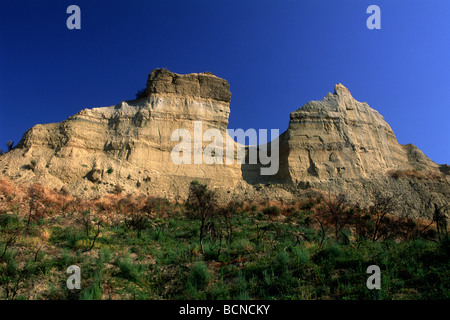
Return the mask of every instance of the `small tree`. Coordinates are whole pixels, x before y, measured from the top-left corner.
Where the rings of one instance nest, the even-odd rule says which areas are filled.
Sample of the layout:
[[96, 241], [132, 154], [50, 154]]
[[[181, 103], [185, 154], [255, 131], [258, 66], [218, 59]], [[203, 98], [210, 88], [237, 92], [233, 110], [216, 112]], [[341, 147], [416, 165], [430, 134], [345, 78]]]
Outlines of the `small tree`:
[[[354, 215], [355, 210], [350, 203], [344, 194], [340, 194], [336, 197], [332, 197], [329, 193], [328, 198], [323, 199], [323, 203], [315, 208], [315, 217], [321, 227], [324, 238], [325, 232], [325, 225], [332, 225], [334, 229], [336, 241], [339, 241], [341, 233], [345, 226], [350, 222]], [[322, 242], [324, 240], [322, 237]]]
[[33, 213], [35, 217], [36, 216], [38, 211], [38, 206], [41, 205], [39, 201], [41, 200], [44, 194], [44, 188], [39, 184], [33, 184], [28, 188], [27, 193], [29, 200], [29, 212], [27, 222], [27, 227], [29, 227]]
[[128, 205], [128, 209], [129, 213], [128, 217], [126, 221], [126, 225], [127, 227], [137, 231], [137, 237], [140, 238], [142, 231], [150, 227], [150, 222], [151, 218], [150, 214], [153, 208], [154, 208], [153, 203], [148, 199], [144, 205], [145, 206], [140, 206], [136, 201], [130, 201]]
[[9, 256], [7, 253], [11, 251], [16, 245], [18, 238], [20, 238], [22, 230], [8, 230], [6, 231], [2, 231], [5, 240], [1, 239], [0, 240], [0, 262], [5, 262], [4, 258]]
[[440, 206], [435, 205], [435, 210], [433, 216], [433, 221], [435, 222], [438, 236], [439, 241], [440, 240], [448, 237], [447, 222], [447, 218], [444, 212], [445, 210], [446, 205], [442, 206], [438, 207]]
[[116, 184], [113, 191], [113, 194], [119, 195], [124, 191], [123, 187], [119, 184]]
[[12, 150], [14, 145], [14, 142], [10, 140], [6, 143], [7, 149], [8, 147], [8, 152]]
[[[90, 251], [94, 248], [96, 241], [100, 235], [103, 222], [100, 218], [92, 214], [90, 204], [82, 204], [84, 205], [79, 205], [77, 209], [78, 213], [78, 217], [75, 217], [75, 222], [82, 227], [85, 233], [86, 233], [86, 237], [89, 242], [91, 241], [91, 234], [92, 236], [92, 241], [88, 248], [84, 249], [84, 253]], [[94, 232], [92, 235], [92, 230]]]
[[205, 236], [205, 227], [208, 219], [210, 219], [217, 207], [217, 196], [215, 191], [208, 190], [207, 185], [199, 183], [198, 181], [192, 181], [190, 184], [188, 197], [185, 203], [185, 205], [190, 214], [196, 219], [200, 220], [200, 230], [199, 241], [202, 253], [204, 254], [203, 240]]
[[387, 216], [393, 213], [397, 210], [397, 203], [396, 203], [393, 195], [385, 195], [380, 192], [376, 192], [374, 195], [374, 200], [373, 204], [369, 207], [368, 212], [374, 224], [372, 234], [372, 241], [376, 241], [385, 236], [389, 233], [389, 228], [391, 224], [391, 220]]
[[137, 237], [140, 238], [142, 232], [151, 227], [154, 226], [153, 221], [154, 217], [153, 214], [156, 210], [157, 207], [161, 205], [161, 200], [156, 198], [150, 197], [140, 196], [134, 199], [130, 194], [128, 196], [120, 200], [117, 205], [117, 213], [121, 215], [125, 218], [124, 221], [126, 229], [131, 229], [137, 231]]
[[145, 97], [146, 95], [146, 89], [144, 88], [139, 90], [138, 90], [136, 94], [136, 99], [140, 99]]
[[[101, 232], [102, 221], [101, 220], [97, 220], [95, 224], [97, 228], [93, 237], [93, 239], [91, 244], [89, 248], [84, 250], [86, 252], [90, 251], [94, 248], [95, 244], [95, 243]], [[89, 240], [89, 237], [88, 238]]]
[[76, 220], [77, 223], [83, 228], [86, 233], [86, 236], [89, 237], [89, 235], [91, 228], [92, 222], [91, 211], [90, 209], [86, 209], [86, 210], [81, 211], [78, 218]]
[[225, 226], [226, 232], [226, 239], [227, 241], [231, 246], [233, 234], [233, 218], [237, 212], [237, 206], [236, 202], [231, 201], [228, 205], [220, 210], [220, 214], [223, 220]]

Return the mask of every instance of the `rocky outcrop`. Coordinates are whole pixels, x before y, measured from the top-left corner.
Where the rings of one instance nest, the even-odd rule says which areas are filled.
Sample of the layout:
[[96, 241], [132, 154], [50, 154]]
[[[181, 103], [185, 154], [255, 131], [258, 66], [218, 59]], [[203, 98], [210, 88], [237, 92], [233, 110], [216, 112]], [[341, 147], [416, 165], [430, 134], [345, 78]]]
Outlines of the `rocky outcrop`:
[[208, 72], [207, 73], [195, 74], [181, 75], [173, 73], [165, 69], [158, 69], [150, 73], [148, 78], [146, 90], [145, 92], [147, 96], [154, 94], [174, 94], [183, 96], [198, 97], [205, 99], [210, 99], [229, 103], [231, 98], [231, 94], [229, 90], [229, 84], [226, 80], [219, 78]]
[[[343, 85], [337, 84], [333, 93], [328, 93], [323, 100], [310, 102], [290, 114], [289, 128], [276, 141], [279, 145], [279, 169], [277, 175], [265, 176], [260, 175], [261, 164], [237, 163], [235, 153], [232, 157], [233, 163], [224, 159], [213, 164], [195, 163], [192, 154], [190, 164], [175, 164], [172, 158], [172, 150], [181, 142], [172, 134], [178, 129], [185, 129], [190, 135], [192, 151], [205, 148], [210, 142], [202, 142], [201, 136], [211, 129], [216, 129], [226, 141], [231, 95], [228, 82], [209, 73], [179, 75], [164, 69], [156, 69], [149, 75], [145, 91], [140, 99], [122, 102], [115, 106], [86, 109], [60, 123], [37, 125], [26, 132], [18, 145], [11, 151], [0, 157], [0, 173], [19, 182], [38, 182], [82, 196], [91, 197], [116, 190], [118, 184], [127, 193], [138, 194], [142, 193], [171, 198], [185, 198], [190, 181], [197, 179], [217, 189], [224, 199], [293, 199], [307, 189], [316, 189], [338, 193], [343, 192], [363, 203], [368, 203], [375, 191], [392, 192], [405, 204], [409, 214], [417, 216], [431, 216], [435, 205], [447, 204], [450, 197], [449, 167], [435, 164], [413, 145], [400, 145], [390, 127], [379, 113], [365, 103], [356, 101]], [[241, 150], [246, 147], [233, 142], [233, 148]], [[275, 145], [273, 141], [267, 146], [270, 151]], [[221, 142], [213, 139], [211, 143], [216, 145]], [[201, 120], [201, 128], [195, 125]], [[401, 178], [396, 172], [402, 172]], [[414, 172], [426, 172], [419, 175]], [[200, 136], [194, 134], [196, 129]]]
[[334, 94], [329, 93], [323, 100], [309, 102], [299, 109], [291, 113], [289, 127], [283, 141], [286, 145], [284, 157], [287, 166], [284, 178], [295, 183], [310, 179], [323, 179], [342, 178], [347, 179], [371, 177], [375, 174], [385, 173], [387, 170], [416, 169], [438, 170], [438, 166], [413, 145], [402, 146], [398, 143], [393, 131], [380, 114], [365, 103], [357, 102], [342, 84], [337, 84]]
[[[115, 106], [89, 109], [84, 110], [60, 123], [37, 125], [27, 131], [15, 149], [2, 157], [0, 161], [0, 171], [20, 182], [36, 181], [58, 188], [66, 185], [73, 193], [88, 196], [111, 192], [118, 183], [129, 193], [144, 193], [170, 197], [183, 196], [186, 192], [189, 182], [196, 179], [212, 184], [224, 186], [227, 192], [240, 184], [241, 173], [239, 164], [206, 165], [174, 164], [171, 158], [171, 151], [180, 142], [171, 140], [173, 132], [177, 129], [184, 129], [190, 132], [194, 132], [194, 121], [202, 120], [201, 133], [212, 128], [218, 129], [225, 134], [230, 110], [229, 103], [231, 95], [227, 81], [208, 73], [181, 75], [175, 74], [163, 69], [157, 69], [149, 75], [145, 97], [131, 101], [124, 101]], [[26, 168], [32, 159], [38, 162], [37, 168], [34, 172]]]
[[[369, 204], [376, 192], [391, 193], [400, 202], [399, 213], [415, 216], [432, 216], [436, 206], [441, 207], [447, 203], [450, 198], [450, 179], [448, 165], [437, 165], [412, 144], [403, 145], [399, 144], [391, 128], [381, 115], [367, 104], [355, 100], [347, 88], [341, 84], [337, 84], [333, 93], [328, 93], [323, 100], [310, 102], [290, 114], [289, 128], [279, 137], [280, 155], [280, 170], [272, 180], [284, 186], [290, 186], [291, 193], [299, 190], [316, 189], [334, 193], [342, 193], [363, 204]], [[251, 170], [252, 175], [247, 173], [247, 181], [253, 183], [267, 183], [267, 177], [261, 177], [254, 174], [255, 170]]]

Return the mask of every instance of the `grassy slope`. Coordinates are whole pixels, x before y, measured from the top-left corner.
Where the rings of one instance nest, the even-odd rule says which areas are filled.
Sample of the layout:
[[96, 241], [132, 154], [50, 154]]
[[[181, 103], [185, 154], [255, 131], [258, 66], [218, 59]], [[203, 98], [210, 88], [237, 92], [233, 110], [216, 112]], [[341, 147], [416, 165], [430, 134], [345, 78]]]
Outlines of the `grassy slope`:
[[[139, 231], [130, 222], [130, 216], [119, 196], [87, 204], [46, 191], [38, 198], [42, 206], [32, 205], [32, 218], [28, 224], [30, 199], [19, 192], [12, 193], [3, 188], [0, 204], [0, 299], [450, 299], [449, 240], [425, 239], [413, 234], [407, 239], [388, 237], [376, 242], [356, 237], [351, 225], [344, 228], [339, 241], [334, 238], [332, 226], [328, 226], [324, 242], [322, 231], [314, 219], [312, 204], [296, 203], [282, 206], [280, 210], [266, 208], [266, 204], [235, 204], [236, 211], [232, 218], [233, 234], [231, 241], [227, 242], [224, 221], [216, 218], [213, 231], [209, 232], [204, 241], [205, 251], [202, 255], [198, 239], [200, 222], [186, 214], [184, 205], [158, 200], [152, 208], [146, 225]], [[68, 290], [66, 268], [72, 264], [81, 267], [82, 290]], [[377, 264], [382, 271], [381, 290], [367, 290], [367, 266]], [[98, 222], [100, 231], [96, 238]], [[88, 211], [96, 214], [87, 215]]]

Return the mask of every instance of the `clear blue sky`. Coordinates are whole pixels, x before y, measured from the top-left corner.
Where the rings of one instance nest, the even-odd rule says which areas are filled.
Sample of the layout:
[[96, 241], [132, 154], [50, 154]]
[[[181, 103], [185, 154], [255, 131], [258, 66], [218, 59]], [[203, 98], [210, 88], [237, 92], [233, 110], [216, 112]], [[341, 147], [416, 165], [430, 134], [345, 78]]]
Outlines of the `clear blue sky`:
[[[346, 0], [270, 0], [233, 0], [147, 1], [54, 0], [28, 1], [0, 1], [0, 148], [6, 149], [5, 143], [10, 139], [18, 143], [23, 133], [37, 123], [59, 122], [85, 108], [113, 105], [134, 97], [137, 90], [145, 87], [147, 75], [152, 69], [164, 67], [176, 73], [185, 73], [209, 71], [230, 81], [232, 95], [230, 128], [279, 128], [281, 133], [288, 127], [289, 114], [310, 100], [322, 99], [339, 82], [349, 88], [355, 98], [366, 102], [381, 113], [393, 129], [400, 143], [413, 143], [437, 163], [450, 163], [450, 1], [446, 0]], [[369, 30], [366, 26], [366, 9], [371, 3], [381, 7], [381, 30]], [[81, 8], [81, 30], [68, 30], [66, 8], [74, 3]]]

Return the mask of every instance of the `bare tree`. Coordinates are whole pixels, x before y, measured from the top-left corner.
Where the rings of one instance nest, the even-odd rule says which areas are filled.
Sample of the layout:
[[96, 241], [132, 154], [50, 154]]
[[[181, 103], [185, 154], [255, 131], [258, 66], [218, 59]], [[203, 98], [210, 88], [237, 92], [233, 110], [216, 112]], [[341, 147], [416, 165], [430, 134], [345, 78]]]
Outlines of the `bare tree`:
[[325, 226], [323, 221], [318, 217], [316, 217], [316, 220], [319, 224], [321, 229], [322, 235], [320, 242], [320, 246], [322, 246], [324, 241], [326, 238], [326, 230], [327, 228]]
[[[333, 226], [334, 230], [335, 236], [336, 241], [339, 241], [341, 233], [344, 228], [350, 221], [354, 215], [355, 209], [350, 203], [347, 198], [344, 194], [340, 194], [334, 197], [329, 194], [328, 197], [323, 199], [323, 203], [315, 208], [315, 219], [318, 221], [323, 233], [323, 237], [325, 237], [325, 224], [329, 224]], [[323, 243], [324, 238], [322, 239]]]
[[215, 191], [208, 190], [207, 185], [201, 183], [197, 181], [192, 181], [190, 184], [188, 197], [185, 203], [186, 207], [192, 216], [196, 219], [200, 220], [200, 230], [199, 241], [202, 253], [204, 254], [203, 240], [205, 236], [205, 227], [208, 220], [212, 216], [214, 212], [217, 208], [217, 196]]
[[225, 227], [226, 233], [226, 239], [228, 244], [232, 244], [233, 230], [233, 218], [237, 211], [237, 207], [235, 202], [230, 202], [227, 206], [221, 209], [221, 215], [223, 219]]
[[4, 262], [4, 257], [6, 256], [8, 251], [12, 249], [16, 245], [17, 239], [21, 236], [21, 232], [20, 230], [16, 230], [16, 231], [9, 232], [5, 232], [3, 233], [8, 235], [6, 241], [0, 241], [0, 243], [2, 246], [2, 248], [0, 252], [0, 262]]
[[138, 238], [140, 238], [143, 231], [151, 227], [161, 227], [153, 223], [154, 214], [157, 212], [161, 213], [165, 213], [165, 208], [166, 204], [164, 199], [152, 197], [141, 196], [133, 199], [130, 194], [128, 196], [120, 200], [117, 205], [117, 212], [125, 218], [125, 226], [130, 229], [136, 230]]
[[86, 209], [86, 210], [81, 211], [78, 218], [76, 220], [77, 223], [82, 226], [82, 227], [86, 233], [86, 236], [89, 237], [89, 234], [92, 222], [91, 215], [91, 211], [90, 209]]
[[100, 232], [101, 223], [102, 224], [100, 220], [96, 222], [97, 229], [93, 237], [92, 243], [91, 244], [89, 248], [84, 251], [86, 252], [92, 250], [95, 245], [95, 243], [100, 234], [101, 230]]
[[44, 190], [42, 186], [38, 184], [34, 184], [29, 187], [27, 191], [29, 199], [29, 211], [27, 223], [27, 227], [29, 227], [31, 220], [32, 216], [37, 214], [38, 207], [39, 203], [39, 201], [42, 197], [44, 193]]
[[447, 218], [445, 214], [445, 212], [447, 205], [440, 206], [436, 205], [435, 206], [435, 210], [433, 216], [433, 221], [435, 222], [438, 236], [439, 241], [440, 240], [448, 237], [447, 222]]
[[397, 204], [393, 195], [386, 195], [379, 192], [374, 193], [374, 200], [373, 204], [369, 207], [368, 212], [371, 218], [374, 219], [374, 225], [372, 235], [371, 237], [374, 242], [379, 240], [383, 236], [384, 236], [388, 233], [391, 220], [387, 216], [393, 213], [397, 210]]

